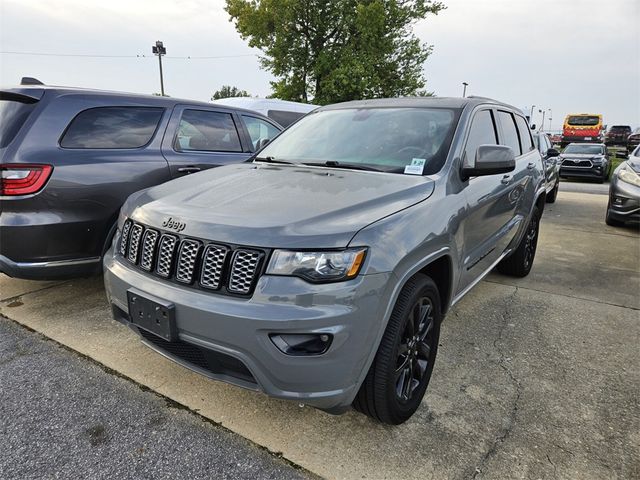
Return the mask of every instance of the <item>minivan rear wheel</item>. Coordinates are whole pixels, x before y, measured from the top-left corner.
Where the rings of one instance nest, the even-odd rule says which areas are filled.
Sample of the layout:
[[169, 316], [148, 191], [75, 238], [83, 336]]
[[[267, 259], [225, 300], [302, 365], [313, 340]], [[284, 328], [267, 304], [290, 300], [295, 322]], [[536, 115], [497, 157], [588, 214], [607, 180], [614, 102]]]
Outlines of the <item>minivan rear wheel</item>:
[[399, 295], [371, 367], [353, 403], [354, 408], [380, 422], [388, 424], [399, 424], [408, 420], [419, 407], [428, 385], [433, 369], [438, 346], [441, 318], [440, 297], [437, 287], [431, 278], [422, 274], [416, 274], [405, 285]]

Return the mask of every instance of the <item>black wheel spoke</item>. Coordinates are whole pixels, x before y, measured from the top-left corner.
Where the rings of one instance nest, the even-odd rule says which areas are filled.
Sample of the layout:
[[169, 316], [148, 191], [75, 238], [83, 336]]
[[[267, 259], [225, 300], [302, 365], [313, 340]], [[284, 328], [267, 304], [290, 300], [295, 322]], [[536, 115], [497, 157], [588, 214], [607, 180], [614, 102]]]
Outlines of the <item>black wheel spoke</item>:
[[418, 345], [418, 358], [426, 360], [429, 360], [431, 352], [431, 347], [428, 343], [424, 342], [420, 342]]

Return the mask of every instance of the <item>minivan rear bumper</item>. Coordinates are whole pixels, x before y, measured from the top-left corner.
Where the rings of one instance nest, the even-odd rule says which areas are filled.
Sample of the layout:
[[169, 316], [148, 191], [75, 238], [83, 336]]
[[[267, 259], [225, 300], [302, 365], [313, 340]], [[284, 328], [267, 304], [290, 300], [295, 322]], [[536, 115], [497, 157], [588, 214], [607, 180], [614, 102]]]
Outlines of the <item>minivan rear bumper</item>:
[[[374, 354], [390, 294], [389, 288], [391, 273], [364, 275], [350, 281], [330, 284], [312, 285], [298, 278], [266, 275], [261, 277], [251, 298], [238, 298], [177, 285], [138, 270], [110, 251], [104, 257], [105, 286], [115, 319], [131, 327], [141, 335], [144, 343], [170, 359], [211, 378], [262, 392], [274, 397], [299, 402], [333, 413], [342, 413], [350, 406]], [[132, 288], [137, 295], [152, 299], [160, 299], [173, 305], [178, 340], [170, 342], [139, 329], [130, 319], [127, 294]], [[319, 355], [294, 356], [283, 353], [269, 337], [274, 334], [303, 334], [331, 334], [332, 341], [327, 351]], [[212, 358], [213, 366], [208, 368], [202, 357]], [[218, 364], [229, 368], [215, 369]]]

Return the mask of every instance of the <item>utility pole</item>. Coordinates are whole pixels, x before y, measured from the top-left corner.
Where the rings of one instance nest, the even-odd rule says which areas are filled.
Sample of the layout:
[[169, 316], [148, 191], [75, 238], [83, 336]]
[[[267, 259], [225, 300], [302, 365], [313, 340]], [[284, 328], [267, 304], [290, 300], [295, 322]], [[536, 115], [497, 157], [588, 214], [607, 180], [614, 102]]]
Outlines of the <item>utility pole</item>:
[[163, 77], [162, 62], [161, 60], [162, 56], [166, 54], [166, 49], [163, 45], [163, 41], [156, 41], [155, 46], [152, 46], [152, 52], [158, 56], [159, 62], [160, 81], [161, 89], [161, 95], [163, 96], [165, 95], [164, 88]]
[[466, 82], [462, 82], [463, 86], [463, 98], [467, 97], [466, 96], [466, 89], [468, 85], [468, 83]]
[[549, 130], [551, 130], [552, 116], [552, 109], [550, 109], [552, 108], [548, 109], [549, 113], [549, 119], [548, 117], [549, 123]]
[[542, 118], [540, 131], [542, 131], [544, 130], [544, 126], [545, 116], [546, 110], [542, 109], [539, 109], [539, 113], [542, 113]]

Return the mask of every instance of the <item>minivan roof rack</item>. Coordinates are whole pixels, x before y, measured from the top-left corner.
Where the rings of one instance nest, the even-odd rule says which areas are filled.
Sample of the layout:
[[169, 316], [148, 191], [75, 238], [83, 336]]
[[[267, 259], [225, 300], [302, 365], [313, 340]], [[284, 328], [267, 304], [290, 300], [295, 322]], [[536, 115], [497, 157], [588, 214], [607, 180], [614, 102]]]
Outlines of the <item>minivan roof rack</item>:
[[37, 79], [33, 77], [22, 77], [21, 81], [21, 85], [45, 85], [44, 83]]

